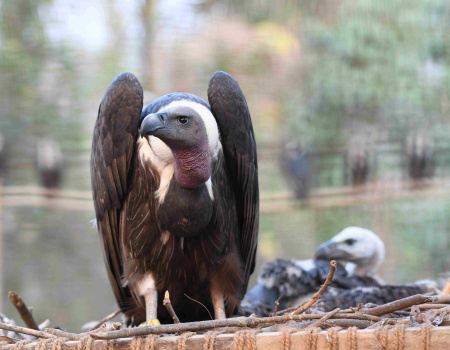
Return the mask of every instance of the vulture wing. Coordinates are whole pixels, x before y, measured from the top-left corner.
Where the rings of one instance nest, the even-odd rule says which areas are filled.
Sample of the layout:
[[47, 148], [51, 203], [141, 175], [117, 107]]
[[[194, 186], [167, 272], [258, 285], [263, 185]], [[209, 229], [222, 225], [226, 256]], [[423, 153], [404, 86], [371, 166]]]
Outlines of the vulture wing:
[[128, 308], [131, 297], [129, 289], [122, 286], [121, 280], [123, 272], [119, 225], [121, 208], [129, 187], [130, 169], [132, 162], [138, 129], [139, 120], [143, 105], [143, 90], [137, 78], [130, 73], [123, 73], [114, 79], [108, 88], [100, 105], [97, 119], [94, 130], [91, 159], [91, 177], [94, 203], [99, 234], [103, 245], [103, 251], [110, 281], [116, 298], [123, 312]]
[[258, 234], [259, 212], [259, 195], [257, 165], [257, 155], [255, 139], [250, 115], [245, 98], [238, 84], [231, 76], [224, 72], [215, 72], [209, 81], [208, 98], [212, 112], [218, 123], [224, 155], [226, 160], [230, 179], [233, 186], [240, 229], [240, 233], [237, 234], [241, 257], [244, 264], [245, 278], [245, 292], [250, 275], [254, 271]]

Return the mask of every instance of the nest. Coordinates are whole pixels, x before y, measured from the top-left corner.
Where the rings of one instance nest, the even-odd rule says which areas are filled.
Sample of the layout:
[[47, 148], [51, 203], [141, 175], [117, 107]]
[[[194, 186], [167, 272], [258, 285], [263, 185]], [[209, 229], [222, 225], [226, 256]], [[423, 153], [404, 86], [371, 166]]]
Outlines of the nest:
[[310, 307], [316, 304], [330, 283], [336, 266], [335, 262], [331, 262], [329, 274], [325, 283], [309, 301], [297, 308], [278, 311], [276, 307], [270, 317], [260, 317], [256, 315], [219, 320], [180, 323], [170, 303], [169, 294], [164, 300], [164, 304], [173, 317], [175, 323], [163, 325], [121, 329], [122, 325], [118, 322], [108, 326], [104, 323], [115, 316], [117, 312], [108, 316], [89, 332], [77, 334], [51, 328], [40, 330], [22, 299], [16, 293], [10, 294], [10, 298], [28, 327], [20, 327], [5, 323], [0, 323], [0, 328], [13, 332], [20, 338], [24, 334], [36, 339], [19, 339], [15, 337], [0, 336], [0, 349], [76, 349], [80, 350], [109, 349], [148, 349], [152, 350], [169, 349], [196, 349], [211, 350], [215, 349], [252, 350], [285, 350], [292, 349], [307, 350], [326, 349], [335, 350], [396, 349], [450, 349], [450, 294], [432, 296], [419, 294], [382, 305], [360, 305], [353, 308], [342, 310], [338, 308], [325, 314], [306, 314]]

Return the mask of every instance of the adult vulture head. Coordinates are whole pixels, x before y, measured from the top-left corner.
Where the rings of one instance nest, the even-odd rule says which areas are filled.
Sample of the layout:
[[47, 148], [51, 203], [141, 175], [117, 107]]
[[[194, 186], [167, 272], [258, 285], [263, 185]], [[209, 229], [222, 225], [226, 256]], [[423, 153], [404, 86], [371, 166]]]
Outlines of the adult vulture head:
[[236, 81], [227, 73], [215, 72], [210, 81], [208, 91], [209, 105], [197, 96], [185, 93], [172, 93], [156, 99], [143, 109], [143, 90], [137, 78], [129, 73], [120, 74], [108, 88], [101, 103], [94, 131], [91, 162], [92, 187], [98, 227], [109, 277], [116, 298], [128, 324], [133, 325], [157, 319], [164, 323], [173, 321], [161, 302], [164, 291], [168, 290], [175, 311], [182, 322], [209, 319], [211, 313], [217, 318], [229, 317], [234, 313], [245, 293], [250, 275], [254, 270], [259, 218], [259, 200], [256, 147], [250, 115], [245, 98]]

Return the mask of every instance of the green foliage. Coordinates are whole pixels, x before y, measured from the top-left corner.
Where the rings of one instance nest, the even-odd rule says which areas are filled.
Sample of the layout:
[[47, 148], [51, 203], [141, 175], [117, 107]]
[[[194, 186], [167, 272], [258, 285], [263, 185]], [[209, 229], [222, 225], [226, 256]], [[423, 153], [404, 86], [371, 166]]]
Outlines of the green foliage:
[[[386, 133], [389, 138], [403, 138], [413, 129], [427, 128], [432, 132], [436, 129], [442, 130], [442, 123], [447, 119], [448, 111], [445, 102], [449, 99], [448, 82], [450, 36], [448, 34], [450, 6], [444, 0], [386, 1], [373, 1], [359, 0], [343, 2], [338, 14], [332, 22], [311, 16], [304, 25], [308, 56], [308, 67], [304, 87], [301, 92], [293, 92], [286, 101], [286, 114], [292, 116], [289, 127], [294, 128], [307, 146], [323, 147], [333, 143], [339, 144], [346, 135], [364, 128]], [[297, 107], [300, 93], [305, 105], [299, 111]]]
[[[53, 43], [49, 45], [45, 30], [45, 23], [41, 20], [40, 11], [45, 11], [49, 2], [45, 0], [38, 1], [26, 0], [22, 1], [6, 0], [1, 3], [0, 40], [0, 78], [2, 82], [0, 89], [0, 131], [7, 139], [7, 143], [13, 143], [20, 148], [22, 138], [41, 137], [49, 134], [62, 143], [63, 148], [73, 148], [79, 141], [81, 137], [82, 126], [78, 120], [79, 110], [75, 107], [70, 112], [61, 107], [61, 101], [66, 95], [70, 95], [71, 101], [70, 106], [76, 106], [80, 96], [80, 87], [77, 80], [76, 66], [72, 52], [64, 43]], [[24, 151], [19, 149], [20, 154]], [[53, 92], [48, 93], [51, 88]]]

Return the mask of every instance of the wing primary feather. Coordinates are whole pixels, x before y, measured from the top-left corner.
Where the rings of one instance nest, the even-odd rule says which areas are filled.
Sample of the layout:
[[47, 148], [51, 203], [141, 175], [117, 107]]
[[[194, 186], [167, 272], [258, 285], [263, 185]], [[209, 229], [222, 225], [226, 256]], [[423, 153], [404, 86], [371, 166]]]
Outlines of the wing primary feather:
[[105, 262], [107, 267], [108, 274], [117, 302], [124, 312], [135, 306], [130, 290], [122, 285], [123, 268], [121, 238], [121, 230], [126, 227], [126, 219], [121, 217], [121, 211], [129, 187], [128, 180], [132, 171], [132, 162], [138, 130], [139, 120], [143, 105], [143, 90], [137, 78], [130, 73], [123, 73], [114, 79], [107, 89], [100, 105], [94, 131], [91, 160], [91, 173], [93, 196], [100, 238], [101, 238]]
[[238, 236], [240, 255], [245, 271], [245, 289], [249, 278], [254, 269], [257, 244], [259, 215], [259, 194], [257, 170], [257, 157], [256, 146], [251, 119], [246, 100], [237, 82], [229, 74], [222, 72], [217, 72], [211, 77], [208, 90], [208, 98], [212, 112], [218, 124], [221, 136], [222, 148], [229, 172], [229, 178], [233, 188], [240, 229]]

